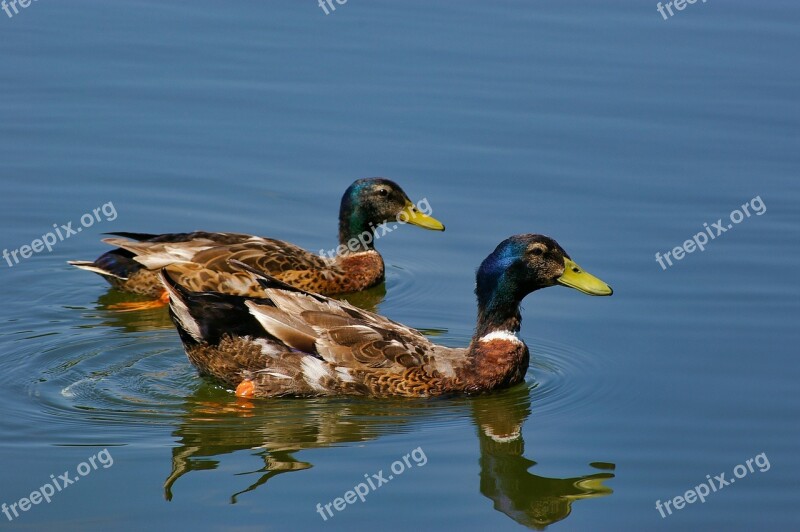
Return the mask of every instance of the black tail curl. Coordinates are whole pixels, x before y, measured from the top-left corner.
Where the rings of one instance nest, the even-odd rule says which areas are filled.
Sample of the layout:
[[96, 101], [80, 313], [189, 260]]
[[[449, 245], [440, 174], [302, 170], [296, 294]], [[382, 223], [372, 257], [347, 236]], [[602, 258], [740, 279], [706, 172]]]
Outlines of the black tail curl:
[[[260, 337], [270, 338], [258, 321], [252, 316], [244, 301], [251, 301], [263, 305], [274, 305], [268, 298], [250, 298], [213, 292], [193, 292], [178, 284], [165, 269], [161, 269], [160, 276], [170, 296], [170, 316], [185, 346], [193, 346], [203, 343], [216, 346], [224, 335]], [[183, 315], [180, 306], [188, 310], [188, 316]], [[192, 320], [188, 324], [183, 320]]]

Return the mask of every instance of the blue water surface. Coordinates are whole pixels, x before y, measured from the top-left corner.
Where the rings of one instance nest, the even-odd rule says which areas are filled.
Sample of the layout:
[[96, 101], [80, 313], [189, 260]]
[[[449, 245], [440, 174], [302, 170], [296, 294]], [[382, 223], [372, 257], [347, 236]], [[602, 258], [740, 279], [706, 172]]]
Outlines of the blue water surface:
[[[139, 530], [145, 527], [204, 530], [524, 530], [786, 530], [797, 528], [797, 477], [800, 472], [798, 324], [800, 109], [799, 6], [790, 0], [695, 2], [665, 21], [654, 2], [349, 0], [326, 13], [314, 0], [265, 2], [41, 0], [0, 13], [0, 246], [21, 260], [0, 258], [0, 472], [0, 504], [18, 505], [0, 518], [5, 529]], [[164, 309], [122, 314], [108, 307], [132, 298], [111, 290], [98, 276], [69, 267], [67, 259], [92, 259], [109, 248], [99, 241], [105, 231], [236, 231], [286, 239], [315, 251], [335, 246], [339, 198], [353, 179], [378, 175], [395, 179], [414, 200], [427, 199], [445, 234], [404, 227], [377, 242], [387, 264], [387, 283], [355, 297], [352, 302], [423, 330], [444, 345], [466, 346], [474, 328], [474, 269], [499, 242], [513, 233], [550, 234], [585, 268], [615, 287], [612, 298], [590, 298], [562, 287], [542, 290], [524, 300], [522, 334], [533, 354], [525, 385], [487, 396], [431, 400], [316, 399], [243, 402], [195, 374]], [[417, 449], [416, 461], [365, 497], [324, 519], [317, 510]], [[679, 510], [673, 499], [723, 473], [736, 481]], [[19, 501], [66, 472], [79, 480], [23, 511]], [[19, 248], [69, 223], [76, 233], [25, 259]], [[677, 261], [674, 250], [716, 222], [725, 230]], [[673, 265], [662, 268], [655, 257], [669, 252]]]

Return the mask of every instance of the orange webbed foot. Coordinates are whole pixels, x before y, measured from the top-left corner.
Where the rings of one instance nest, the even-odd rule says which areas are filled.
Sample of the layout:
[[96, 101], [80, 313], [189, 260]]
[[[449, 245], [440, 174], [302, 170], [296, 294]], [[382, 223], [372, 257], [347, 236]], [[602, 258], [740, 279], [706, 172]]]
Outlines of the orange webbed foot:
[[255, 385], [253, 381], [249, 379], [244, 379], [237, 387], [235, 393], [236, 396], [242, 398], [250, 398], [254, 397], [255, 393]]

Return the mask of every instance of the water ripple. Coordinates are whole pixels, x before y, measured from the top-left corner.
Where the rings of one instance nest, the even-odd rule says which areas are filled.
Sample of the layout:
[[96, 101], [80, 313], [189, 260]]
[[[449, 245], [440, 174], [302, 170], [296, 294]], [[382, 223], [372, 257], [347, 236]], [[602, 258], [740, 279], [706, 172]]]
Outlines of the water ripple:
[[601, 356], [584, 351], [574, 347], [559, 343], [538, 341], [529, 341], [531, 360], [526, 380], [531, 388], [532, 406], [538, 418], [563, 415], [580, 409], [603, 396], [614, 387], [614, 383], [608, 380], [600, 380], [596, 378], [602, 360]]
[[[0, 334], [10, 351], [6, 356], [6, 371], [0, 373], [0, 384], [16, 393], [6, 406], [7, 412], [16, 414], [19, 431], [30, 433], [59, 429], [62, 441], [83, 440], [94, 432], [113, 433], [133, 424], [172, 425], [179, 419], [219, 407], [221, 417], [240, 410], [234, 395], [201, 379], [189, 363], [164, 309], [138, 313], [119, 314], [105, 309], [119, 297], [111, 292], [87, 305], [86, 292], [80, 285], [54, 283], [48, 286], [50, 299], [70, 303], [58, 307], [47, 300], [36, 303], [36, 312], [0, 324]], [[565, 344], [530, 339], [531, 362], [526, 381], [533, 410], [539, 418], [573, 412], [604, 394], [613, 383], [594, 380], [601, 358]], [[361, 416], [402, 420], [398, 423], [369, 423], [377, 433], [411, 430], [411, 420], [435, 419], [437, 429], [465, 423], [470, 411], [468, 398], [450, 398], [430, 401], [376, 401], [368, 399], [328, 399], [279, 402], [289, 418], [332, 412], [338, 416], [351, 410]], [[407, 318], [411, 309], [416, 318], [420, 300], [436, 301], [445, 289], [428, 273], [436, 269], [436, 263], [423, 257], [410, 265], [394, 263], [387, 267], [388, 304], [389, 313]], [[451, 345], [467, 345], [467, 331], [428, 330], [435, 340]], [[353, 303], [377, 307], [387, 291], [387, 287], [377, 287]], [[257, 403], [248, 415], [262, 416], [268, 410], [270, 423], [280, 416], [273, 401], [267, 407]], [[457, 319], [438, 316], [439, 321], [451, 326]]]

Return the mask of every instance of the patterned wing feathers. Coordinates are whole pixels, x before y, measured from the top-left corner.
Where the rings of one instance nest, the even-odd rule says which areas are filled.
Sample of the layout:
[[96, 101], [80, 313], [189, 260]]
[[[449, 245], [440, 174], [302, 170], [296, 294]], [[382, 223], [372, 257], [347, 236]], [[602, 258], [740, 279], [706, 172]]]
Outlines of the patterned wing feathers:
[[301, 320], [274, 307], [256, 304], [251, 301], [245, 301], [252, 314], [267, 332], [291, 348], [307, 353], [315, 352], [316, 335], [315, 331]]

